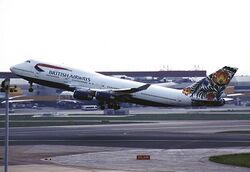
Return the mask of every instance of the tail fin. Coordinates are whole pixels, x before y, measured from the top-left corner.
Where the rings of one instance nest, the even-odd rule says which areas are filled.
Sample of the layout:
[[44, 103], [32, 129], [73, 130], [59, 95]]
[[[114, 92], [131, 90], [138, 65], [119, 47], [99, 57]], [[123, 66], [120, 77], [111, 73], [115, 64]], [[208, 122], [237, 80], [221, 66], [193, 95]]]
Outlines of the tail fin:
[[199, 81], [190, 86], [183, 89], [183, 93], [187, 96], [190, 96], [192, 100], [194, 105], [213, 105], [217, 103], [215, 102], [221, 102], [223, 101], [221, 97], [222, 94], [228, 84], [233, 77], [237, 70], [237, 68], [235, 68], [226, 66], [221, 69], [213, 73]]

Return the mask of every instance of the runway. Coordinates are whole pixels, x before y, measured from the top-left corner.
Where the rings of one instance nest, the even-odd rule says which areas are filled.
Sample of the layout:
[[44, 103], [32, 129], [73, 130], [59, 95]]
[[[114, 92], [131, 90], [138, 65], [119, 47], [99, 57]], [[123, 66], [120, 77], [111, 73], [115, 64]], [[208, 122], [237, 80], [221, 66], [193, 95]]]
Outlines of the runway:
[[[89, 146], [118, 147], [139, 148], [168, 149], [182, 149], [205, 148], [234, 147], [245, 146], [250, 146], [250, 134], [226, 133], [220, 133], [227, 131], [239, 131], [250, 130], [250, 121], [243, 120], [245, 121], [169, 121], [152, 123], [134, 124], [99, 125], [83, 126], [41, 127], [33, 127], [11, 128], [10, 131], [10, 145], [39, 145], [43, 144], [50, 145], [66, 145]], [[1, 145], [3, 145], [4, 134], [3, 129], [0, 129], [1, 133], [0, 137], [1, 139]]]
[[[155, 121], [151, 123], [129, 124], [86, 125], [78, 126], [42, 127], [19, 127], [10, 129], [10, 158], [10, 163], [13, 164], [12, 171], [42, 171], [73, 171], [82, 170], [87, 172], [92, 171], [131, 171], [178, 171], [197, 172], [202, 171], [207, 172], [212, 171], [216, 172], [225, 171], [235, 171], [237, 172], [250, 171], [246, 168], [237, 168], [213, 163], [208, 161], [208, 156], [223, 154], [249, 152], [250, 140], [250, 134], [248, 134], [250, 129], [250, 120], [229, 120], [225, 121], [219, 120], [204, 121], [192, 120], [183, 120], [179, 121]], [[148, 161], [136, 161], [137, 154], [147, 154], [151, 155], [152, 160]], [[0, 128], [0, 134], [1, 144], [3, 146], [4, 130]], [[50, 162], [43, 160], [47, 157], [52, 157]]]

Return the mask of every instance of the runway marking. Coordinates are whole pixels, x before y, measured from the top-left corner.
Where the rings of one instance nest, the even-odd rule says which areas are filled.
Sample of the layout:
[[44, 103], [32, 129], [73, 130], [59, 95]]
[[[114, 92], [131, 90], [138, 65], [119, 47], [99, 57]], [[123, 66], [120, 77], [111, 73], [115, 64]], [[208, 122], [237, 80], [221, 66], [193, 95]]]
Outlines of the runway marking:
[[228, 129], [233, 130], [239, 128], [242, 130], [246, 130], [247, 128], [249, 131], [249, 125], [237, 125], [225, 126], [221, 125], [219, 126], [213, 125], [215, 126], [163, 126], [155, 127], [145, 126], [145, 128], [112, 128], [109, 130], [115, 131], [127, 129], [128, 130], [139, 131], [143, 130], [145, 131], [152, 130], [156, 130], [163, 129], [161, 130], [173, 129], [177, 129], [179, 132], [179, 130], [192, 129], [195, 131], [193, 132], [197, 132], [197, 129], [208, 129], [209, 132], [211, 128], [212, 129], [215, 130], [219, 129], [223, 129], [228, 130]]
[[248, 140], [236, 140], [238, 141], [230, 140], [192, 140], [181, 140], [176, 139], [172, 140], [10, 140], [10, 142], [42, 142], [74, 142], [122, 142], [153, 142], [157, 141], [158, 142], [168, 142], [172, 141], [187, 142], [187, 141], [192, 142], [222, 142], [229, 143], [227, 142], [236, 143], [245, 143], [245, 142], [250, 144], [250, 141]]
[[[123, 127], [125, 126], [119, 126], [119, 128], [111, 128], [115, 126], [100, 126], [97, 128], [103, 127], [103, 129], [118, 130], [126, 129], [133, 130], [145, 130], [149, 129], [153, 130], [160, 129], [169, 129], [167, 128], [174, 129], [190, 129], [206, 128], [204, 129], [213, 128], [213, 129], [220, 128], [227, 128], [244, 127], [248, 127], [249, 130], [249, 125], [245, 124], [239, 125], [224, 125], [216, 126], [218, 125], [210, 126], [199, 126], [195, 125], [191, 126], [161, 126], [157, 127], [148, 125], [148, 126], [144, 124], [142, 127], [144, 128], [141, 128], [141, 126], [137, 126], [133, 125], [129, 126], [126, 128]], [[68, 126], [64, 128], [71, 128], [75, 130], [72, 131], [89, 131], [87, 130], [86, 129], [93, 129], [96, 127], [92, 126], [79, 127], [79, 129], [75, 129], [77, 127], [75, 126], [71, 126], [73, 127]], [[30, 131], [19, 131], [21, 130], [15, 131], [11, 130], [10, 132], [15, 132], [15, 134], [24, 133], [30, 134]], [[41, 127], [42, 128], [37, 128], [37, 131], [36, 130], [32, 130], [32, 133], [36, 132], [44, 132], [43, 128]], [[51, 131], [51, 130], [48, 132], [65, 132], [65, 130], [61, 130]], [[82, 130], [82, 128], [86, 128], [84, 129], [86, 130]], [[46, 126], [45, 131], [47, 131], [46, 128], [47, 128]], [[131, 128], [129, 128], [129, 127], [133, 127]], [[57, 128], [56, 126], [55, 128]], [[67, 129], [66, 131], [68, 131]], [[62, 126], [61, 127], [62, 129]]]

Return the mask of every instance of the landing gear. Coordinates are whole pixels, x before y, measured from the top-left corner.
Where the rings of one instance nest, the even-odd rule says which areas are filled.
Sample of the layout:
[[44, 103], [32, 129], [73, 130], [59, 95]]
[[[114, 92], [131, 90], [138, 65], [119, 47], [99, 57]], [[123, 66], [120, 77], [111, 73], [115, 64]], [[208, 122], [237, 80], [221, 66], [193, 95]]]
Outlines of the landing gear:
[[118, 104], [114, 104], [113, 107], [114, 110], [116, 110], [120, 109], [120, 105]]
[[108, 107], [109, 109], [113, 109], [116, 110], [120, 109], [120, 105], [118, 103], [114, 102], [109, 102]]
[[33, 83], [31, 82], [29, 82], [30, 86], [28, 90], [29, 92], [33, 92], [33, 87], [32, 89]]
[[120, 107], [119, 103], [113, 102], [101, 102], [99, 103], [100, 107], [101, 110], [108, 109], [112, 109], [116, 110], [120, 109]]
[[106, 102], [104, 101], [99, 101], [99, 105], [101, 110], [105, 110], [106, 106]]
[[105, 109], [105, 105], [100, 105], [100, 109], [103, 110]]
[[33, 92], [33, 88], [29, 88], [29, 90], [28, 88], [29, 92]]

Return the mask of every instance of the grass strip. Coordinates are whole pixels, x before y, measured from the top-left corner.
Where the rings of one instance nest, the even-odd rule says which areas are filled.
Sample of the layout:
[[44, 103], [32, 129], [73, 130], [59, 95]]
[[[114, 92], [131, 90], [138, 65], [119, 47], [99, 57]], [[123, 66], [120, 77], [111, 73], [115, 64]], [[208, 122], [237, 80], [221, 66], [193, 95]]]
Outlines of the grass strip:
[[223, 164], [238, 166], [242, 167], [246, 167], [250, 168], [250, 153], [244, 153], [240, 154], [230, 154], [226, 155], [212, 156], [209, 158], [210, 161]]
[[250, 134], [250, 130], [243, 130], [241, 131], [228, 131], [218, 132], [216, 133], [229, 134]]

